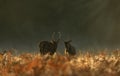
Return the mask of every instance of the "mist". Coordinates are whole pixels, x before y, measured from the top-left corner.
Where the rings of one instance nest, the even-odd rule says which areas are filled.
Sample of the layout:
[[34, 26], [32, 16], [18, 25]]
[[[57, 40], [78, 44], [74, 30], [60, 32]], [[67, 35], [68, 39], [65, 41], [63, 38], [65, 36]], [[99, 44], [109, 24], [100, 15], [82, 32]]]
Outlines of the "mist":
[[[120, 14], [120, 1], [118, 0], [0, 0], [0, 49], [12, 48], [24, 50], [39, 50], [38, 45], [41, 40], [51, 40], [51, 36], [53, 32], [61, 32], [63, 40], [72, 40], [72, 44], [77, 48], [75, 49], [92, 48], [119, 48], [120, 46]], [[58, 50], [62, 48], [63, 50], [64, 46], [62, 41], [61, 41], [58, 47], [59, 47]]]

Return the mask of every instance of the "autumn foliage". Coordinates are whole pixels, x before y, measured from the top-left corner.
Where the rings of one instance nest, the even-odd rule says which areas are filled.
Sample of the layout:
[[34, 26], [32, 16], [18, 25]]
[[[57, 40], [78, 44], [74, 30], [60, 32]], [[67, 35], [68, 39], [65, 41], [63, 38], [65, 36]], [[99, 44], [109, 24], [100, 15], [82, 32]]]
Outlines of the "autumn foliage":
[[6, 55], [0, 55], [0, 76], [119, 76], [120, 74], [120, 50], [114, 51], [115, 52], [108, 53], [103, 51], [99, 53], [89, 53], [91, 52], [79, 53], [78, 55], [74, 56], [62, 55], [58, 53], [57, 53], [52, 56], [51, 56], [47, 54], [43, 56], [38, 53], [23, 53], [18, 55], [14, 55], [11, 53], [6, 53]]

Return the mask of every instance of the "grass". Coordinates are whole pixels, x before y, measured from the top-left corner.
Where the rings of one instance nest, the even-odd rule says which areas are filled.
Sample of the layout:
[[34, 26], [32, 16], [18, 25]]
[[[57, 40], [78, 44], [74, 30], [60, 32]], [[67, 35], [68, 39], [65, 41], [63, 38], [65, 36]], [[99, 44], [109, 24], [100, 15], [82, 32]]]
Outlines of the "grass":
[[47, 54], [43, 56], [38, 53], [22, 53], [18, 55], [13, 55], [13, 53], [8, 52], [4, 55], [2, 56], [0, 56], [0, 76], [119, 76], [120, 74], [120, 50], [113, 50], [113, 52], [111, 52], [101, 51], [96, 53], [86, 52], [83, 53], [81, 52], [75, 56], [62, 55], [58, 53], [57, 53], [52, 56], [51, 56]]

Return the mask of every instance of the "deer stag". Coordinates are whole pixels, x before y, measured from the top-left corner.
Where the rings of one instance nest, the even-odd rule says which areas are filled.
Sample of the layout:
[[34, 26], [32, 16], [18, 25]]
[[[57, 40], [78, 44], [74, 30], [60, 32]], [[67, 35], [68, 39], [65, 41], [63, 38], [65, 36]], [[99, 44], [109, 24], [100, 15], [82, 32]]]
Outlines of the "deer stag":
[[65, 47], [65, 54], [68, 54], [72, 56], [76, 55], [76, 51], [75, 47], [74, 47], [69, 43], [73, 41], [72, 40], [68, 40], [70, 41], [64, 41]]
[[44, 55], [48, 53], [51, 55], [52, 55], [56, 52], [59, 41], [61, 36], [60, 32], [57, 34], [59, 34], [59, 38], [57, 39], [55, 39], [54, 34], [55, 36], [55, 31], [52, 35], [52, 40], [50, 41], [41, 41], [39, 45], [41, 55]]

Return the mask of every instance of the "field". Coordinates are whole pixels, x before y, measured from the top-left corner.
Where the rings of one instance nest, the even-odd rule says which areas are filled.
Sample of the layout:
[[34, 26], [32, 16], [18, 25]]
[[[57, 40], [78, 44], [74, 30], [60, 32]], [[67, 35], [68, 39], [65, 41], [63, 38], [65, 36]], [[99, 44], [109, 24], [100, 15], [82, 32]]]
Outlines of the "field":
[[0, 76], [119, 76], [120, 74], [120, 50], [114, 50], [111, 52], [101, 51], [96, 53], [88, 52], [83, 52], [85, 53], [79, 52], [76, 56], [62, 55], [58, 53], [57, 53], [52, 56], [48, 55], [48, 54], [43, 56], [38, 53], [21, 53], [17, 55], [14, 54], [8, 51], [4, 55], [0, 55]]

